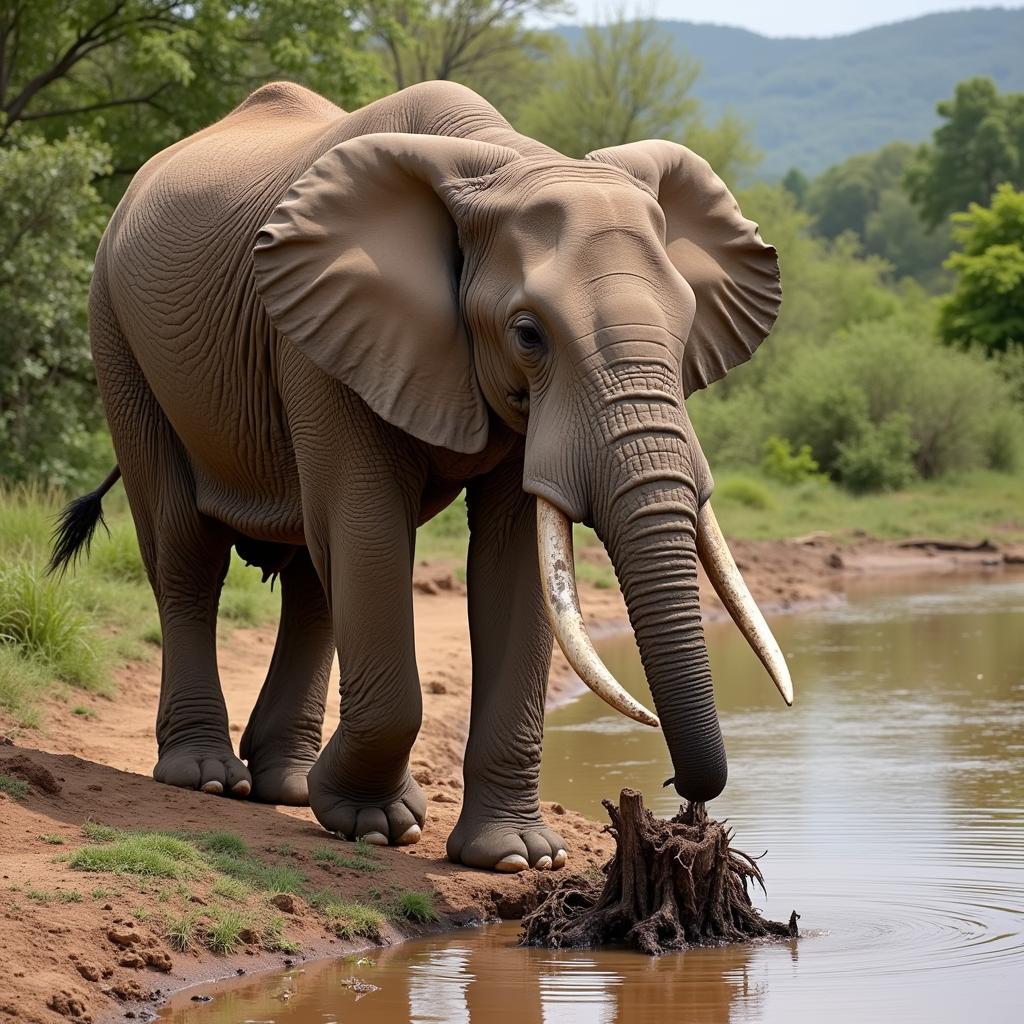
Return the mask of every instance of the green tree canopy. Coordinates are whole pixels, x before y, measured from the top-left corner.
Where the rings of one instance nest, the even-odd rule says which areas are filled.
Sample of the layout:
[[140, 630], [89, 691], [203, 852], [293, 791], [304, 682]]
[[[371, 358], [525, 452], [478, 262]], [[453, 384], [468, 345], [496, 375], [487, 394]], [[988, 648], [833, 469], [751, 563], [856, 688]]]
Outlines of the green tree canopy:
[[361, 1], [315, 0], [192, 0], [186, 3], [169, 0], [8, 0], [0, 6], [0, 138], [17, 123], [30, 124], [56, 139], [71, 127], [86, 128], [111, 145], [115, 167], [130, 174], [156, 151], [220, 117], [256, 87], [273, 78], [284, 77], [306, 84], [342, 104], [361, 103], [385, 90], [381, 61], [365, 46], [365, 33], [356, 28], [362, 13]]
[[973, 203], [967, 212], [954, 214], [954, 234], [961, 247], [946, 263], [957, 275], [956, 288], [943, 305], [940, 317], [940, 334], [947, 343], [962, 345], [978, 344], [989, 352], [1004, 352], [1016, 347], [1024, 348], [1024, 194], [1005, 183], [998, 188], [989, 208]]
[[1018, 188], [1024, 187], [1024, 93], [999, 94], [991, 78], [977, 77], [958, 83], [953, 98], [938, 103], [937, 110], [944, 123], [935, 131], [932, 143], [920, 147], [914, 164], [907, 173], [907, 183], [911, 197], [929, 226], [937, 226], [951, 213], [964, 210], [973, 202], [987, 206], [999, 184], [1007, 182]]
[[875, 152], [858, 155], [828, 169], [808, 185], [804, 205], [811, 217], [814, 232], [824, 238], [835, 239], [845, 232], [854, 233], [866, 254], [883, 258], [890, 264], [896, 276], [910, 276], [930, 286], [942, 279], [941, 266], [951, 247], [948, 224], [944, 223], [939, 229], [928, 230], [904, 189], [904, 179], [915, 155], [915, 148], [908, 143], [894, 142]]
[[517, 123], [520, 130], [569, 156], [580, 158], [592, 150], [648, 138], [661, 138], [682, 142], [708, 159], [719, 174], [728, 179], [757, 162], [744, 124], [731, 115], [712, 127], [701, 120], [699, 103], [690, 93], [700, 71], [699, 63], [679, 56], [652, 21], [628, 20], [623, 14], [608, 24], [586, 26], [581, 44], [573, 52], [564, 47], [550, 59], [544, 82], [527, 102]]
[[563, 0], [367, 0], [366, 15], [371, 34], [378, 46], [395, 90], [427, 80], [453, 80], [474, 89], [500, 107], [508, 116], [537, 78], [537, 62], [550, 54], [559, 42], [553, 35], [526, 27], [524, 19], [568, 13], [572, 8]]
[[101, 420], [90, 355], [86, 313], [93, 250], [106, 215], [90, 182], [107, 168], [107, 150], [79, 133], [52, 143], [17, 130], [9, 134], [0, 152], [0, 303], [3, 325], [0, 335], [0, 476], [12, 479], [34, 478], [57, 483], [67, 482], [89, 463], [94, 439]]

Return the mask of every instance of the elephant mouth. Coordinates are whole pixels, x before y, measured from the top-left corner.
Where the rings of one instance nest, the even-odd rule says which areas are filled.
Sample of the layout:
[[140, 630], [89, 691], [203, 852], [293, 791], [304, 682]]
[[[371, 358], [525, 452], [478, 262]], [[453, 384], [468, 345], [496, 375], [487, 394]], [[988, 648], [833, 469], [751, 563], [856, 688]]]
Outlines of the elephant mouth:
[[[570, 665], [588, 687], [612, 707], [641, 724], [659, 727], [659, 719], [625, 690], [600, 659], [587, 633], [580, 606], [575, 576], [571, 520], [557, 507], [542, 497], [537, 496], [537, 537], [543, 594], [549, 620], [559, 646]], [[761, 661], [787, 705], [792, 705], [794, 697], [791, 676], [783, 653], [749, 590], [729, 549], [710, 504], [706, 502], [697, 512], [696, 531], [697, 553], [708, 577], [723, 604], [747, 641]]]

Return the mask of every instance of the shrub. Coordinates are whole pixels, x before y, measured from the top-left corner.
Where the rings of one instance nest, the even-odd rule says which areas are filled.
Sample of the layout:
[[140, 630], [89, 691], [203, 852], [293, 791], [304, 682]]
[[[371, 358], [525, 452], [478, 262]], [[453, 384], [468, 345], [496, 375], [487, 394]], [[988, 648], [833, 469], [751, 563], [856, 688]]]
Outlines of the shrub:
[[894, 413], [876, 427], [865, 424], [858, 435], [839, 444], [836, 469], [846, 487], [856, 493], [898, 489], [910, 483], [916, 475], [913, 460], [916, 444], [910, 433], [910, 421], [906, 414]]
[[757, 481], [745, 476], [731, 476], [716, 484], [714, 494], [715, 504], [723, 504], [732, 503], [753, 509], [762, 510], [771, 507], [772, 502], [771, 497], [767, 489]]
[[795, 453], [789, 440], [772, 435], [765, 443], [761, 469], [765, 476], [787, 486], [792, 486], [820, 477], [819, 467], [813, 456], [809, 445], [804, 444]]

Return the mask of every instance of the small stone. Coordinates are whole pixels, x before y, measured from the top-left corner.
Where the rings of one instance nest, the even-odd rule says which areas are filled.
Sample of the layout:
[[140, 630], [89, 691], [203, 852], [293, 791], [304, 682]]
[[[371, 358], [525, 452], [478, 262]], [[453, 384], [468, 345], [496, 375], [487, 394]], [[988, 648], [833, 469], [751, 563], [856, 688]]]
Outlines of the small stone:
[[202, 995], [194, 995], [191, 997], [191, 1001], [199, 1003], [208, 1003], [213, 1001], [213, 997], [209, 995], [204, 994]]
[[243, 928], [239, 933], [239, 938], [241, 942], [251, 945], [257, 944], [261, 941], [258, 933], [254, 930], [250, 928]]
[[120, 966], [131, 969], [140, 969], [147, 964], [143, 957], [133, 952], [128, 952], [118, 962]]
[[164, 973], [169, 973], [173, 967], [173, 963], [169, 955], [165, 952], [161, 950], [147, 950], [145, 954], [145, 961], [148, 966]]
[[838, 570], [844, 568], [845, 563], [838, 551], [834, 551], [827, 557], [827, 565], [832, 569]]
[[564, 806], [559, 803], [553, 803], [550, 808], [552, 812], [557, 815], [565, 815], [565, 810]]
[[85, 980], [92, 982], [96, 982], [100, 979], [100, 974], [98, 969], [95, 965], [87, 963], [76, 963], [75, 965], [78, 972]]

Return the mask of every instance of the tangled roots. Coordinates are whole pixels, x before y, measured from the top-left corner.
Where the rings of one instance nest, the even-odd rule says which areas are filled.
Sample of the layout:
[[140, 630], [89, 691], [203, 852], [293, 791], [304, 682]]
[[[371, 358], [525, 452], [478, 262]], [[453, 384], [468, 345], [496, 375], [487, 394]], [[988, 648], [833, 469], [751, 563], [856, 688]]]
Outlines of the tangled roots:
[[796, 911], [786, 925], [763, 918], [752, 905], [748, 891], [751, 881], [764, 889], [764, 881], [756, 859], [730, 847], [732, 834], [725, 824], [708, 818], [704, 804], [687, 804], [671, 821], [657, 819], [645, 808], [641, 794], [628, 789], [621, 792], [617, 809], [610, 801], [603, 801], [613, 824], [605, 827], [616, 839], [616, 852], [603, 869], [604, 885], [575, 876], [560, 880], [535, 910], [523, 919], [522, 943], [556, 948], [624, 944], [654, 955], [695, 945], [715, 945], [768, 937], [798, 937]]

